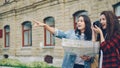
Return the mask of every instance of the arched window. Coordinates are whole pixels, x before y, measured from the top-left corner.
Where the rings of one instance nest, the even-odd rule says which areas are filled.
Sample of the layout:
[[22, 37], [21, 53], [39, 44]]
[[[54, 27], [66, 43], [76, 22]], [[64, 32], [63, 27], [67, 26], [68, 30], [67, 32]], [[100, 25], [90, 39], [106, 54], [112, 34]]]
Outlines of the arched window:
[[82, 10], [75, 12], [73, 15], [74, 25], [74, 29], [76, 29], [76, 25], [78, 20], [78, 17], [81, 15], [88, 15], [88, 12], [84, 10]]
[[5, 3], [11, 1], [9, 0], [5, 0]]
[[116, 15], [120, 20], [120, 2], [118, 3], [114, 5], [113, 4], [115, 15], [116, 13]]
[[30, 21], [26, 21], [22, 23], [22, 46], [24, 47], [28, 46], [32, 46], [32, 26]]
[[5, 47], [9, 47], [10, 45], [10, 26], [8, 25], [7, 24], [4, 28], [4, 33], [5, 43]]
[[7, 4], [11, 1], [9, 0], [5, 0], [5, 3], [3, 4]]
[[[44, 37], [45, 39], [45, 43], [44, 41], [45, 46], [54, 46], [55, 44], [55, 40], [53, 36], [48, 30], [44, 29], [45, 33]], [[44, 19], [44, 22], [50, 26], [53, 27], [55, 26], [55, 22], [53, 17], [48, 17]]]

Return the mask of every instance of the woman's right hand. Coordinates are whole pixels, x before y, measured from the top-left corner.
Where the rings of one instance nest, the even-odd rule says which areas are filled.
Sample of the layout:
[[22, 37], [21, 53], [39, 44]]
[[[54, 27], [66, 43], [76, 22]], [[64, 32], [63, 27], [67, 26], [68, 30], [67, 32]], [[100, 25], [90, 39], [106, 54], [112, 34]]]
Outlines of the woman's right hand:
[[39, 27], [37, 26], [43, 27], [47, 24], [37, 21], [38, 20], [33, 20], [34, 24], [34, 27]]
[[50, 27], [50, 26], [44, 23], [40, 22], [36, 20], [33, 20], [34, 24], [33, 26], [36, 27], [40, 27], [38, 26], [46, 28], [46, 31], [47, 29], [50, 33], [54, 34], [55, 32], [55, 28], [54, 27]]
[[81, 58], [85, 61], [91, 60], [89, 59], [92, 57], [85, 55], [79, 57]]

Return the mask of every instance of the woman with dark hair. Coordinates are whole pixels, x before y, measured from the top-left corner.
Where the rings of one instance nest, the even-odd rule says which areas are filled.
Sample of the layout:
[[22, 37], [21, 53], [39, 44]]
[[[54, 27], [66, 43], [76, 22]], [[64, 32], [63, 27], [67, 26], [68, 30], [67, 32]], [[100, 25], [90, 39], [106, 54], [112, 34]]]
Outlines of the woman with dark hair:
[[[47, 24], [36, 21], [33, 22], [35, 22], [34, 26], [43, 26], [44, 27], [49, 31], [55, 36], [61, 39], [63, 38], [75, 40], [91, 40], [92, 36], [91, 23], [91, 22], [88, 16], [84, 15], [80, 15], [77, 23], [77, 28], [74, 30], [70, 30], [66, 32], [64, 32], [62, 31], [49, 26]], [[81, 59], [80, 56], [76, 56], [75, 54], [67, 53], [65, 53], [63, 62], [62, 67], [63, 68], [90, 68], [90, 63], [92, 62], [92, 58], [91, 58], [88, 56], [81, 56]]]
[[102, 29], [100, 29], [100, 28], [96, 26], [92, 28], [93, 30], [93, 39], [95, 42], [96, 38], [96, 34], [99, 33], [100, 35], [100, 49], [102, 50], [103, 56], [102, 68], [120, 68], [120, 25], [118, 20], [114, 13], [111, 11], [103, 11], [100, 15], [100, 21], [102, 25]]
[[[89, 40], [89, 41], [92, 40], [92, 30], [91, 30], [91, 22], [88, 16], [85, 15], [80, 15], [77, 23], [77, 27], [75, 31], [75, 34], [81, 37], [79, 37], [79, 40]], [[79, 56], [77, 56], [75, 61], [74, 67], [73, 68], [90, 68], [90, 64], [92, 61], [90, 61], [90, 57], [88, 57], [89, 58], [89, 62], [88, 59], [86, 59], [86, 57], [82, 57], [80, 58]], [[86, 62], [85, 60], [87, 60]], [[82, 59], [81, 58], [82, 58]], [[85, 62], [84, 62], [85, 61]]]
[[[91, 22], [88, 16], [84, 15], [81, 15], [80, 17], [79, 15], [79, 19], [81, 17], [81, 20], [80, 21], [78, 19], [78, 23], [79, 22], [81, 21], [82, 23], [84, 20], [85, 27], [84, 28], [84, 32], [81, 31], [83, 30], [81, 30], [77, 27], [75, 31], [76, 35], [78, 33], [80, 36], [82, 32], [83, 33], [84, 33], [86, 37], [85, 40], [91, 40], [92, 38], [92, 33], [91, 26]], [[82, 18], [83, 18], [83, 19], [82, 20]], [[77, 24], [77, 26], [78, 26], [78, 25]]]

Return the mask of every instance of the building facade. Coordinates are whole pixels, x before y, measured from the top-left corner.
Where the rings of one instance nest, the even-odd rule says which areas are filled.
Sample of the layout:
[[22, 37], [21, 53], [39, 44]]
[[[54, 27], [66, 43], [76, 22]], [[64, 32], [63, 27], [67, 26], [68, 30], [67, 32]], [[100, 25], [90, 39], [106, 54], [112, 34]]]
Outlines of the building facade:
[[46, 61], [45, 58], [48, 56], [53, 58], [48, 63], [58, 66], [61, 66], [63, 57], [64, 55], [64, 51], [62, 45], [61, 46], [62, 41], [61, 39], [55, 38], [45, 29], [42, 27], [33, 27], [34, 22], [33, 24], [32, 20], [35, 19], [42, 22], [46, 23], [52, 27], [58, 28], [59, 29], [65, 31], [72, 29], [74, 29], [76, 24], [77, 19], [80, 14], [84, 14], [88, 15], [91, 19], [92, 22], [99, 20], [99, 13], [105, 10], [109, 10], [114, 11], [116, 15], [120, 18], [120, 0], [0, 0], [0, 56], [7, 54], [10, 56], [22, 58], [23, 57], [27, 59], [33, 60]]

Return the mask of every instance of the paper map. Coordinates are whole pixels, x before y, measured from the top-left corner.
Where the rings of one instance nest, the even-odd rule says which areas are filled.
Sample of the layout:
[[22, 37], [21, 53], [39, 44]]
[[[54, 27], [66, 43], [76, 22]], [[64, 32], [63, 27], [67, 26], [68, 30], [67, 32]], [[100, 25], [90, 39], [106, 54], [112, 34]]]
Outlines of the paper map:
[[67, 52], [71, 53], [82, 56], [85, 55], [92, 56], [96, 55], [99, 51], [99, 42], [95, 42], [82, 40], [76, 40], [66, 39], [62, 39], [62, 45], [66, 53]]

